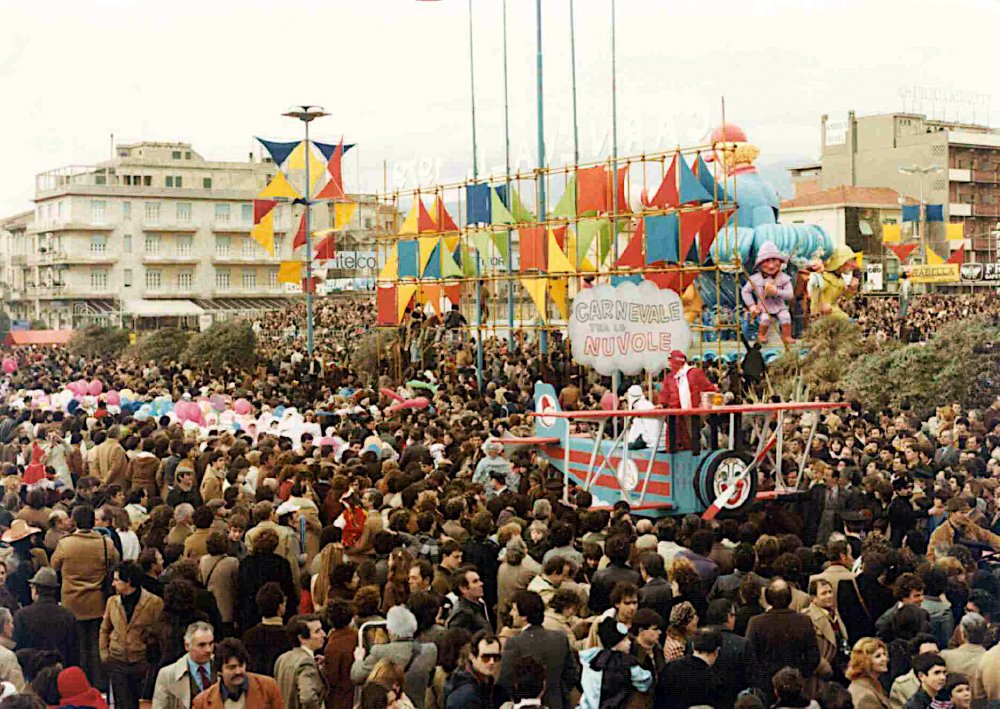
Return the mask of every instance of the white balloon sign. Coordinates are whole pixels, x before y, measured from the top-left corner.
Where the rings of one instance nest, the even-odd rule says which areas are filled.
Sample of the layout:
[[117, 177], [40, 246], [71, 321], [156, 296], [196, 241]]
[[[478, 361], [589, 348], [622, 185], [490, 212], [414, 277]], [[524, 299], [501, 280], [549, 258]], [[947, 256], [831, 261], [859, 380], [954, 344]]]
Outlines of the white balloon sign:
[[616, 286], [602, 285], [581, 291], [573, 300], [568, 328], [573, 358], [577, 363], [591, 366], [600, 374], [607, 376], [617, 372], [627, 376], [645, 371], [654, 374], [666, 368], [671, 350], [688, 351], [692, 338], [690, 327], [684, 317], [682, 300], [675, 291], [659, 288], [649, 280], [637, 284], [627, 281]]

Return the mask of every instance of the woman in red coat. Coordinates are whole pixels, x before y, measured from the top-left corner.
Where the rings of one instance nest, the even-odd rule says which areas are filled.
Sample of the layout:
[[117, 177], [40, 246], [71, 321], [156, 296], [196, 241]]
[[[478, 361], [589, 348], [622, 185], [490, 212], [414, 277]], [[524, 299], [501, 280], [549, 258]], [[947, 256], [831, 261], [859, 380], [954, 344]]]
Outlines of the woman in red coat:
[[[702, 369], [688, 365], [685, 353], [679, 350], [675, 350], [670, 353], [669, 363], [670, 369], [664, 378], [659, 400], [660, 407], [682, 409], [690, 409], [701, 408], [703, 394], [718, 392], [717, 387], [710, 382]], [[678, 448], [690, 450], [690, 417], [679, 417], [677, 421]]]

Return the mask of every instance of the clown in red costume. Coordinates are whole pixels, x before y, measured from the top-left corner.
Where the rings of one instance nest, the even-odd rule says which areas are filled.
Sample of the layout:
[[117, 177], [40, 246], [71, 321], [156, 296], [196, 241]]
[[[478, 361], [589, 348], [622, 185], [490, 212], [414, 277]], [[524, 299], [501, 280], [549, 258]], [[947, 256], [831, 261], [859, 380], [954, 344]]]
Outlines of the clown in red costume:
[[[717, 387], [708, 379], [703, 370], [689, 365], [685, 353], [679, 350], [675, 350], [670, 353], [669, 364], [670, 369], [664, 378], [659, 400], [659, 405], [666, 408], [683, 409], [701, 408], [704, 394], [718, 392]], [[677, 433], [679, 448], [690, 449], [689, 421], [682, 420]]]

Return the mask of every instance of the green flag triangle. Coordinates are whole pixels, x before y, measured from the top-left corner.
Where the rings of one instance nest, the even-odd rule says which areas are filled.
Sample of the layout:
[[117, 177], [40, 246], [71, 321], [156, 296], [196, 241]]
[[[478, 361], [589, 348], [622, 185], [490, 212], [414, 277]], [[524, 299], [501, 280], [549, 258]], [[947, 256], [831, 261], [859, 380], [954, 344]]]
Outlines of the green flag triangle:
[[606, 236], [610, 234], [610, 225], [608, 219], [603, 218], [577, 222], [577, 266], [579, 266], [588, 253], [593, 240], [600, 234], [601, 238], [599, 243], [604, 244], [610, 240]]
[[462, 275], [466, 277], [471, 277], [476, 275], [476, 263], [474, 259], [476, 258], [473, 254], [472, 250], [468, 244], [461, 244], [460, 247], [461, 251], [462, 269]]
[[559, 218], [572, 219], [576, 217], [576, 175], [572, 175], [568, 181], [564, 193], [555, 207], [551, 215], [552, 217]]
[[506, 232], [499, 232], [492, 235], [494, 244], [497, 250], [502, 256], [506, 263], [508, 260], [507, 236]]
[[511, 211], [517, 223], [535, 223], [535, 216], [523, 203], [517, 191], [511, 185], [510, 192]]
[[491, 236], [491, 232], [484, 229], [473, 229], [468, 232], [472, 243], [478, 253], [481, 259], [485, 260], [488, 256], [490, 250]]
[[490, 187], [491, 197], [491, 204], [492, 224], [511, 224], [515, 221], [513, 216], [504, 204], [496, 190]]
[[451, 252], [447, 249], [441, 249], [441, 278], [456, 277], [460, 277], [463, 275], [462, 270], [455, 261]]

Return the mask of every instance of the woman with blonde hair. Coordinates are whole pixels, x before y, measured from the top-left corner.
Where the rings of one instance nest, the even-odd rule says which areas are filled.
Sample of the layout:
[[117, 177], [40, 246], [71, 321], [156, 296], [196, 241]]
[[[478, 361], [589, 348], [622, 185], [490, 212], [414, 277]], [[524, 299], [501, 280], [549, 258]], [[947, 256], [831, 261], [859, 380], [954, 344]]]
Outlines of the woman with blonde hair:
[[414, 709], [413, 703], [406, 695], [403, 690], [405, 674], [398, 664], [387, 658], [383, 658], [375, 664], [366, 682], [376, 683], [384, 687], [396, 697], [395, 705], [396, 709]]
[[853, 647], [845, 676], [850, 682], [848, 689], [851, 695], [855, 709], [889, 709], [890, 705], [888, 697], [879, 681], [879, 677], [888, 671], [889, 655], [886, 645], [876, 638], [867, 637], [859, 640]]
[[342, 532], [340, 528], [331, 525], [323, 529], [320, 536], [321, 552], [313, 558], [311, 570], [313, 574], [311, 591], [315, 612], [320, 613], [328, 603], [331, 584], [331, 571], [344, 562], [344, 550], [341, 542]]

